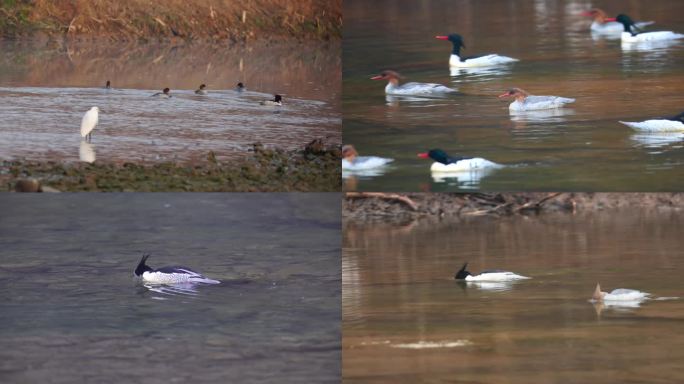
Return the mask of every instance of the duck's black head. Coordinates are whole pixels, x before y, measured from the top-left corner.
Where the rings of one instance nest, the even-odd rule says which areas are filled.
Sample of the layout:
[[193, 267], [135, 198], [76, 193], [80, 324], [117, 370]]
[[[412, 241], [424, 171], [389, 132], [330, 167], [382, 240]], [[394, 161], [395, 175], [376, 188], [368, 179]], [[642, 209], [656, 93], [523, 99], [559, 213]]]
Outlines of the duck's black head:
[[201, 84], [199, 87], [200, 90], [202, 90], [206, 88], [206, 84]]
[[628, 32], [632, 34], [632, 35], [636, 35], [638, 33], [638, 29], [637, 29], [633, 20], [628, 16], [624, 14], [619, 14], [614, 20], [622, 24], [623, 24], [624, 30], [626, 32]]
[[467, 276], [471, 275], [471, 273], [465, 270], [468, 264], [467, 261], [463, 266], [455, 275], [455, 279], [458, 280], [464, 280]]
[[419, 153], [418, 156], [422, 158], [430, 158], [437, 162], [447, 165], [453, 162], [452, 158], [448, 155], [443, 150], [439, 149], [432, 149], [426, 153]]
[[282, 96], [278, 94], [277, 94], [275, 95], [274, 96], [274, 101], [277, 102], [282, 102]]
[[111, 87], [111, 83], [108, 79], [106, 82], [106, 88], [110, 88]]
[[239, 89], [243, 89], [244, 88], [244, 84], [242, 82], [238, 82], [236, 87]]
[[437, 39], [450, 41], [452, 44], [452, 54], [456, 55], [460, 55], [460, 49], [462, 48], [466, 48], [461, 35], [455, 33], [447, 36], [436, 36]]
[[168, 88], [164, 88], [163, 91], [164, 94], [168, 94], [170, 91], [170, 89]]
[[134, 272], [136, 276], [141, 276], [144, 272], [149, 271], [153, 271], [153, 269], [145, 264], [146, 261], [150, 255], [148, 254], [147, 254], [142, 256], [142, 258], [139, 263]]
[[684, 123], [684, 112], [683, 112], [678, 115], [668, 118], [668, 120], [679, 121]]

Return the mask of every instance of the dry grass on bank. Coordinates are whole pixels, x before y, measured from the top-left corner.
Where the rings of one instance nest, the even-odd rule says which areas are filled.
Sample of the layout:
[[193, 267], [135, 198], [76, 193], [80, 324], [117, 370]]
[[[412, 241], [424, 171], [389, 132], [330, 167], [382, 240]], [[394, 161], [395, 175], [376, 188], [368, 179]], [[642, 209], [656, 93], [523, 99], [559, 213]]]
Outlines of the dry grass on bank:
[[340, 37], [342, 25], [342, 0], [241, 0], [166, 0], [162, 1], [142, 0], [0, 0], [0, 36], [21, 36], [40, 31], [53, 35], [63, 35], [71, 37], [86, 38], [106, 37], [112, 40], [122, 40], [162, 38], [229, 40], [238, 41], [278, 37], [289, 37], [327, 39]]

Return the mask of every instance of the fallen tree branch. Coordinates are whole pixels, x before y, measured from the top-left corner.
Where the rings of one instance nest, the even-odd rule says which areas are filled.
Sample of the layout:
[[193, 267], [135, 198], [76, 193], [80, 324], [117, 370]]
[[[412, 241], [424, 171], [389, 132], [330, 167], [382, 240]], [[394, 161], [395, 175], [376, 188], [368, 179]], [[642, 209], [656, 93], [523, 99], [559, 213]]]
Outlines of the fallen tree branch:
[[525, 210], [538, 210], [540, 209], [542, 204], [543, 204], [547, 201], [556, 197], [560, 195], [563, 192], [557, 192], [549, 195], [535, 202], [528, 202], [519, 207], [515, 210], [517, 214], [518, 213]]
[[407, 197], [402, 195], [392, 193], [372, 192], [347, 192], [346, 195], [347, 198], [379, 198], [385, 200], [393, 201], [397, 201], [403, 203], [408, 206], [414, 211], [418, 211], [418, 206], [414, 201]]

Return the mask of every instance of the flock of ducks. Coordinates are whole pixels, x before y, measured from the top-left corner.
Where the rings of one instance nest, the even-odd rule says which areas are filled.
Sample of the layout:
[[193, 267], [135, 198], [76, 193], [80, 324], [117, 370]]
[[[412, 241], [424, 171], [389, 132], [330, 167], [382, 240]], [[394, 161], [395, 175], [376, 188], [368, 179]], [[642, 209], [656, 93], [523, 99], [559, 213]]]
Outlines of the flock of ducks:
[[[93, 105], [84, 115], [81, 122], [80, 135], [85, 142], [90, 142], [92, 139], [92, 132], [97, 125], [99, 120], [99, 108]], [[273, 99], [260, 101], [260, 105], [269, 106], [282, 106], [282, 96], [278, 94], [275, 94]], [[151, 97], [167, 99], [172, 97], [170, 88], [166, 87], [160, 92], [154, 93]], [[202, 83], [195, 92], [196, 95], [204, 96], [208, 96], [207, 85]], [[239, 81], [233, 90], [240, 93], [246, 90], [245, 85]], [[107, 80], [104, 88], [108, 90], [112, 89], [111, 81]]]
[[[634, 22], [628, 15], [620, 14], [614, 18], [607, 17], [605, 12], [599, 9], [593, 9], [582, 13], [582, 15], [594, 17], [590, 31], [602, 34], [619, 34], [623, 44], [637, 44], [642, 42], [666, 41], [684, 38], [684, 34], [667, 31], [646, 32], [641, 29], [653, 23], [652, 21], [642, 22]], [[388, 95], [411, 96], [441, 96], [458, 93], [457, 90], [441, 84], [412, 82], [400, 84], [402, 76], [394, 70], [385, 70], [370, 79], [388, 81], [384, 91]], [[450, 156], [440, 149], [433, 149], [428, 152], [418, 154], [422, 158], [430, 158], [435, 161], [430, 168], [432, 172], [465, 172], [503, 167], [501, 165], [479, 157]], [[554, 109], [561, 108], [568, 104], [575, 102], [574, 98], [555, 96], [535, 96], [520, 88], [513, 87], [497, 97], [502, 98], [512, 98], [513, 102], [508, 106], [511, 113]], [[466, 47], [462, 36], [454, 33], [446, 36], [441, 35], [434, 38], [451, 42], [452, 50], [449, 60], [450, 68], [466, 68], [505, 65], [517, 62], [518, 59], [496, 54], [489, 54], [466, 57], [461, 55], [461, 49]], [[675, 116], [648, 120], [640, 122], [618, 121], [636, 130], [647, 132], [659, 132], [684, 131], [684, 112]], [[347, 150], [343, 152], [342, 169], [353, 172], [364, 171], [384, 166], [394, 160], [372, 156], [359, 156], [356, 150], [350, 145], [346, 145]]]
[[[615, 289], [610, 292], [603, 292], [598, 282], [595, 290], [591, 297], [590, 301], [594, 303], [603, 303], [615, 306], [620, 306], [633, 307], [650, 298], [651, 294], [633, 289], [625, 289], [623, 288]], [[512, 282], [522, 280], [527, 280], [532, 278], [517, 274], [513, 272], [502, 270], [487, 270], [475, 275], [466, 270], [468, 263], [465, 263], [461, 269], [457, 271], [454, 277], [456, 280], [477, 283], [493, 283]]]

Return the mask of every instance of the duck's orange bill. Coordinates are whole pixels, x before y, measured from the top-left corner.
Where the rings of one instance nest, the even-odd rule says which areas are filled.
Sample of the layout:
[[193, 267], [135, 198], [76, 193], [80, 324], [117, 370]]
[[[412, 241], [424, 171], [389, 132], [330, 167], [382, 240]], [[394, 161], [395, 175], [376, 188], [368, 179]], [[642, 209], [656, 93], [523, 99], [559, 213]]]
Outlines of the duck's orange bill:
[[421, 158], [425, 158], [423, 159], [429, 158], [429, 157], [428, 153], [418, 153], [417, 156]]
[[500, 98], [510, 96], [510, 93], [508, 92], [506, 92], [498, 96]]
[[444, 40], [448, 40], [448, 36], [441, 36], [439, 35], [434, 37], [437, 39]]
[[604, 20], [608, 22], [613, 22], [617, 21], [616, 18], [605, 18]]
[[370, 78], [372, 80], [380, 80], [384, 78], [380, 75], [377, 75]]

